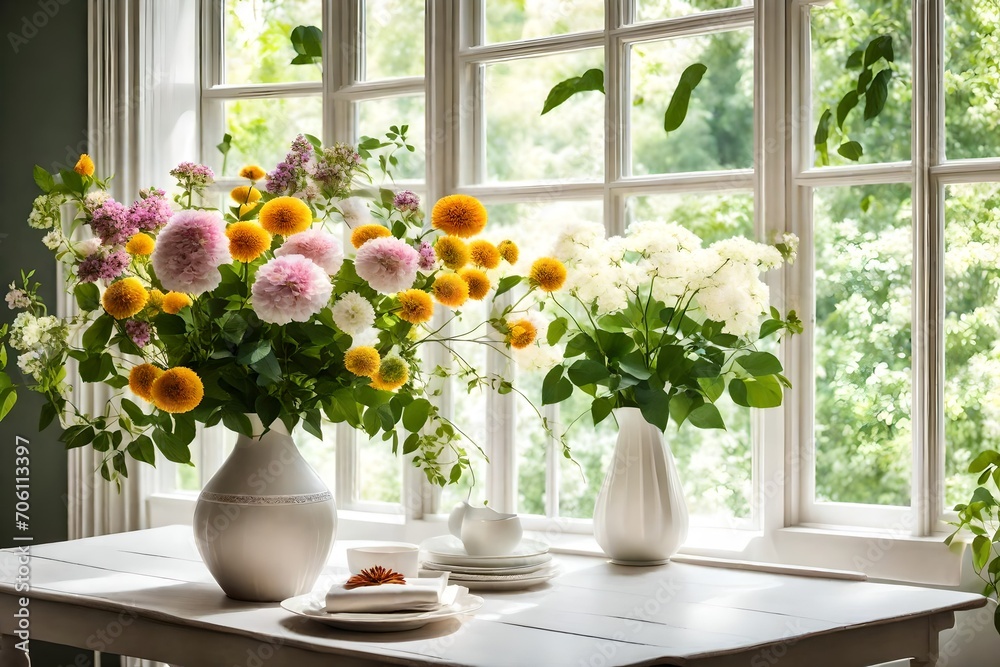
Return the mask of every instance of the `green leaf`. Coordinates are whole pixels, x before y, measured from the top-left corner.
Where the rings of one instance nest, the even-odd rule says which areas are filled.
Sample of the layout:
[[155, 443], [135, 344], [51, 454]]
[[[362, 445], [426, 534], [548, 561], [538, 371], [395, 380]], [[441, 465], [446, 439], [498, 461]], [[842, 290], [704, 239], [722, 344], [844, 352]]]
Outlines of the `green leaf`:
[[0, 420], [2, 420], [10, 413], [17, 401], [16, 387], [9, 386], [0, 390]]
[[106, 353], [99, 354], [90, 356], [79, 364], [79, 374], [81, 379], [85, 382], [101, 382], [114, 372], [114, 366], [113, 359], [110, 354]]
[[696, 378], [711, 378], [718, 377], [721, 373], [721, 366], [717, 363], [705, 358], [700, 358], [695, 361], [690, 370], [690, 376]]
[[869, 88], [866, 95], [864, 114], [864, 119], [867, 121], [879, 115], [883, 109], [888, 97], [888, 83], [892, 75], [892, 70], [886, 69], [881, 71], [876, 75]]
[[752, 376], [761, 376], [777, 374], [782, 372], [783, 368], [779, 360], [772, 354], [765, 352], [752, 352], [740, 357], [735, 361]]
[[160, 429], [156, 429], [153, 434], [153, 440], [156, 446], [167, 460], [177, 463], [186, 464], [191, 464], [191, 454], [188, 445], [183, 444], [168, 433]]
[[723, 419], [717, 407], [711, 403], [704, 403], [704, 404], [692, 410], [688, 416], [689, 422], [696, 427], [702, 429], [721, 429], [725, 430], [726, 427]]
[[846, 93], [839, 103], [837, 109], [837, 125], [842, 129], [847, 116], [852, 109], [858, 104], [859, 99], [859, 95], [856, 90], [852, 90]]
[[573, 363], [568, 370], [569, 379], [577, 386], [581, 386], [589, 384], [595, 384], [610, 377], [610, 372], [604, 364], [588, 359], [582, 359]]
[[324, 435], [322, 429], [322, 418], [319, 408], [306, 411], [302, 423], [304, 430], [320, 440], [324, 439]]
[[702, 79], [707, 70], [706, 65], [696, 62], [685, 69], [673, 93], [664, 116], [664, 131], [669, 133], [679, 128], [685, 120], [688, 110], [691, 95]]
[[501, 279], [495, 292], [494, 297], [495, 298], [505, 293], [517, 285], [521, 282], [521, 277], [517, 276], [508, 276]]
[[991, 553], [991, 542], [987, 537], [981, 536], [977, 536], [973, 539], [972, 548], [972, 554], [974, 567], [977, 572], [982, 570], [989, 561]]
[[60, 170], [60, 175], [62, 182], [71, 192], [83, 194], [85, 190], [82, 176], [71, 170]]
[[597, 342], [587, 334], [583, 333], [579, 333], [568, 342], [564, 355], [567, 359], [584, 354], [588, 352], [598, 352]]
[[318, 27], [300, 25], [293, 29], [290, 35], [291, 44], [297, 55], [290, 63], [295, 65], [318, 63], [322, 62], [322, 32]]
[[99, 353], [105, 349], [112, 333], [114, 326], [114, 318], [105, 313], [98, 317], [83, 335], [82, 342], [84, 348], [90, 352]]
[[95, 283], [80, 283], [74, 289], [74, 295], [81, 311], [91, 311], [96, 310], [101, 306], [100, 293], [99, 289]]
[[404, 441], [403, 446], [403, 454], [406, 455], [412, 453], [418, 449], [420, 438], [419, 434], [415, 433], [411, 433]]
[[872, 40], [866, 48], [864, 56], [863, 67], [868, 68], [880, 58], [884, 58], [888, 62], [893, 62], [894, 58], [892, 39], [891, 35], [882, 35]]
[[1000, 465], [1000, 452], [990, 449], [978, 454], [969, 465], [968, 472], [973, 473], [977, 473], [982, 471], [991, 465]]
[[223, 155], [227, 155], [230, 151], [232, 146], [232, 135], [226, 132], [223, 137], [222, 142], [216, 145], [217, 150]]
[[851, 69], [863, 67], [863, 62], [864, 50], [858, 49], [850, 54], [845, 64], [845, 68]]
[[240, 364], [249, 366], [257, 363], [264, 359], [267, 355], [272, 353], [270, 342], [265, 339], [246, 341], [238, 347], [237, 360]]
[[871, 69], [865, 69], [859, 74], [856, 89], [859, 95], [866, 93], [868, 86], [872, 80], [873, 76], [873, 73]]
[[186, 332], [186, 325], [184, 319], [178, 315], [162, 314], [154, 319], [158, 335], [184, 335]]
[[420, 431], [426, 423], [432, 407], [430, 402], [424, 398], [418, 398], [404, 408], [402, 420], [404, 428], [411, 433], [416, 433]]
[[268, 350], [268, 353], [261, 359], [250, 366], [259, 376], [258, 381], [258, 385], [263, 386], [269, 386], [282, 380], [282, 371], [276, 356], [272, 350]]
[[712, 378], [698, 378], [698, 384], [711, 402], [715, 402], [725, 392], [725, 380], [721, 376]]
[[125, 398], [122, 398], [120, 404], [122, 409], [135, 425], [142, 426], [150, 422], [150, 416], [145, 413], [138, 405], [129, 399]]
[[595, 399], [591, 404], [591, 413], [595, 427], [610, 415], [614, 406], [612, 400], [606, 397], [600, 397]]
[[222, 416], [223, 424], [230, 430], [248, 436], [252, 436], [253, 432], [253, 427], [248, 417], [244, 413], [234, 409], [224, 409]]
[[583, 75], [568, 78], [556, 84], [548, 93], [540, 115], [544, 115], [578, 93], [590, 91], [598, 91], [604, 94], [604, 74], [602, 69], [588, 69]]
[[829, 122], [831, 117], [831, 113], [830, 109], [825, 109], [822, 114], [818, 123], [816, 132], [814, 136], [814, 144], [817, 145], [824, 144], [828, 141], [829, 135]]
[[567, 399], [572, 395], [573, 389], [573, 385], [567, 378], [563, 377], [563, 368], [561, 365], [555, 367], [548, 372], [543, 380], [542, 391], [542, 405], [555, 404]]
[[775, 376], [763, 376], [755, 379], [742, 380], [737, 378], [732, 380], [729, 385], [730, 395], [736, 404], [744, 407], [763, 408], [778, 407], [782, 401], [782, 388]]
[[39, 431], [44, 431], [54, 420], [58, 414], [57, 408], [49, 402], [45, 402], [40, 410], [39, 425], [38, 427]]
[[221, 331], [221, 335], [224, 340], [235, 345], [239, 345], [243, 340], [244, 335], [248, 327], [246, 319], [237, 312], [229, 312], [223, 317]]
[[621, 371], [638, 380], [644, 380], [652, 377], [652, 370], [646, 367], [644, 356], [640, 352], [636, 351], [621, 358], [618, 363], [619, 367]]
[[44, 193], [49, 193], [55, 185], [54, 179], [52, 175], [39, 165], [34, 165], [33, 172], [34, 181]]
[[635, 391], [636, 402], [643, 416], [647, 422], [656, 426], [662, 431], [666, 429], [670, 416], [669, 407], [670, 399], [666, 392], [659, 388], [649, 388], [637, 387]]
[[134, 439], [127, 447], [126, 451], [135, 459], [151, 465], [155, 465], [155, 450], [153, 442], [147, 435], [143, 434]]
[[670, 399], [669, 408], [670, 415], [679, 426], [686, 420], [694, 403], [693, 399], [685, 393], [680, 393], [675, 395]]
[[548, 326], [546, 339], [549, 345], [556, 345], [561, 339], [568, 329], [568, 322], [566, 318], [560, 317], [552, 321]]
[[860, 143], [856, 141], [849, 141], [840, 145], [837, 150], [840, 155], [852, 161], [856, 161], [863, 155], [863, 149]]

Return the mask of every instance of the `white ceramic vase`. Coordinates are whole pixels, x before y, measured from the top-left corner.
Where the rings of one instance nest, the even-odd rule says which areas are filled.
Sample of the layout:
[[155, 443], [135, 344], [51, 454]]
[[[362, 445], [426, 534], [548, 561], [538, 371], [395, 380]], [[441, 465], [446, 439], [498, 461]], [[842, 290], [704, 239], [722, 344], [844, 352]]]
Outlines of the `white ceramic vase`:
[[319, 476], [303, 458], [287, 430], [279, 420], [261, 437], [263, 427], [257, 415], [249, 415], [257, 438], [239, 435], [234, 449], [220, 469], [205, 486], [197, 501], [194, 519], [194, 530], [197, 546], [207, 567], [227, 596], [241, 601], [274, 602], [309, 592], [326, 563], [335, 537], [337, 521], [336, 506], [331, 492]]
[[595, 505], [594, 529], [597, 542], [614, 563], [626, 565], [655, 565], [665, 563], [686, 540], [688, 529], [688, 512], [675, 462], [659, 428], [647, 422], [638, 408], [618, 408], [614, 413], [619, 425], [619, 433], [613, 458]]

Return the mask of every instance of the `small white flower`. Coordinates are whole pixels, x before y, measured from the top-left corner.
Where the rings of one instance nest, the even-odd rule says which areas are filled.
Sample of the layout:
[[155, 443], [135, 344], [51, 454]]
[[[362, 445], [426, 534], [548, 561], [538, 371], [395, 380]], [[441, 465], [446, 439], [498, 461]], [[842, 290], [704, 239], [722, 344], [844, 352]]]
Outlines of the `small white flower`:
[[371, 327], [352, 335], [352, 347], [365, 346], [374, 346], [378, 340], [378, 330], [372, 327]]
[[75, 245], [75, 250], [83, 257], [89, 257], [102, 248], [100, 238], [93, 237], [80, 242]]
[[97, 190], [86, 194], [84, 201], [84, 205], [86, 209], [92, 212], [93, 211], [112, 197], [107, 191], [101, 190]]
[[64, 246], [65, 238], [61, 230], [55, 229], [48, 233], [43, 237], [42, 242], [47, 248], [54, 251], [58, 250]]
[[340, 201], [336, 206], [341, 212], [342, 216], [349, 227], [353, 228], [357, 226], [373, 222], [370, 212], [364, 200], [357, 197], [352, 197]]
[[9, 309], [13, 310], [27, 308], [31, 305], [30, 299], [25, 291], [20, 289], [12, 289], [6, 296], [6, 299]]
[[332, 314], [335, 324], [344, 332], [352, 336], [360, 334], [374, 325], [375, 316], [374, 309], [370, 302], [358, 293], [353, 291], [343, 295], [333, 307]]

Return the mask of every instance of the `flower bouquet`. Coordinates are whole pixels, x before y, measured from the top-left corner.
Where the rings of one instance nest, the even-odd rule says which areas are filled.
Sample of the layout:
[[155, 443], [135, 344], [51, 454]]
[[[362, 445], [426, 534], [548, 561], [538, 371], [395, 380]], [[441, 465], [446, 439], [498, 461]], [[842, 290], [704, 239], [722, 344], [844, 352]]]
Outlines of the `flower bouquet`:
[[[268, 173], [253, 164], [239, 171], [246, 183], [231, 190], [232, 206], [224, 212], [201, 205], [215, 177], [207, 166], [184, 162], [171, 171], [179, 190], [171, 203], [163, 189], [145, 188], [131, 205], [113, 200], [86, 154], [73, 169], [52, 174], [36, 166], [34, 177], [43, 194], [36, 199], [28, 224], [48, 231], [43, 240], [64, 266], [68, 292], [75, 296], [75, 315], [49, 316], [29, 272], [6, 296], [9, 306], [19, 311], [11, 327], [0, 334], [16, 351], [27, 386], [48, 398], [39, 421], [42, 429], [58, 417], [65, 428], [61, 438], [69, 448], [90, 445], [104, 454], [101, 473], [108, 481], [128, 476], [127, 457], [153, 464], [157, 452], [171, 461], [189, 465], [196, 423], [221, 424], [244, 436], [260, 437], [250, 417], [256, 415], [264, 426], [280, 423], [289, 431], [298, 425], [319, 438], [324, 417], [380, 436], [412, 459], [435, 485], [457, 481], [470, 464], [459, 429], [439, 412], [428, 384], [431, 375], [420, 364], [419, 349], [427, 343], [451, 344], [439, 333], [448, 316], [431, 325], [437, 306], [458, 310], [468, 299], [482, 300], [525, 280], [510, 273], [519, 251], [511, 240], [495, 245], [477, 236], [486, 228], [487, 210], [473, 197], [454, 195], [438, 200], [427, 221], [415, 193], [374, 186], [363, 192], [354, 188], [371, 179], [367, 163], [377, 151], [383, 177], [390, 178], [394, 150], [407, 149], [405, 127], [387, 134], [388, 141], [366, 138], [356, 147], [340, 143], [326, 147], [313, 137], [298, 136], [283, 162]], [[76, 406], [65, 370], [72, 359], [82, 382], [105, 384], [117, 392], [100, 414], [89, 414]], [[12, 408], [17, 392], [8, 374], [0, 371], [0, 419]], [[492, 321], [515, 345], [524, 342], [524, 332], [507, 324], [508, 306]], [[513, 390], [509, 380], [472, 371], [478, 383], [505, 392]], [[73, 219], [65, 224], [59, 210], [66, 204], [75, 207]], [[475, 339], [502, 347], [495, 336], [481, 335]], [[1, 347], [0, 369], [6, 365], [6, 347]]]

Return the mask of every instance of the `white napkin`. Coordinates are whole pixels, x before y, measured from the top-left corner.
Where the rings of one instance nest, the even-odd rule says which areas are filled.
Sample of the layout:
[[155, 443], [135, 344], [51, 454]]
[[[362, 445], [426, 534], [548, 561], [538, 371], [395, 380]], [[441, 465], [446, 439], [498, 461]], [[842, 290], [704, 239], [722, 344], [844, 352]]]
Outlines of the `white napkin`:
[[443, 603], [444, 595], [448, 585], [448, 572], [442, 576], [419, 578], [407, 578], [405, 584], [387, 584], [348, 589], [344, 587], [346, 580], [337, 582], [331, 587], [326, 596], [326, 613], [352, 612], [361, 612], [365, 613], [405, 611], [430, 611], [439, 608]]

